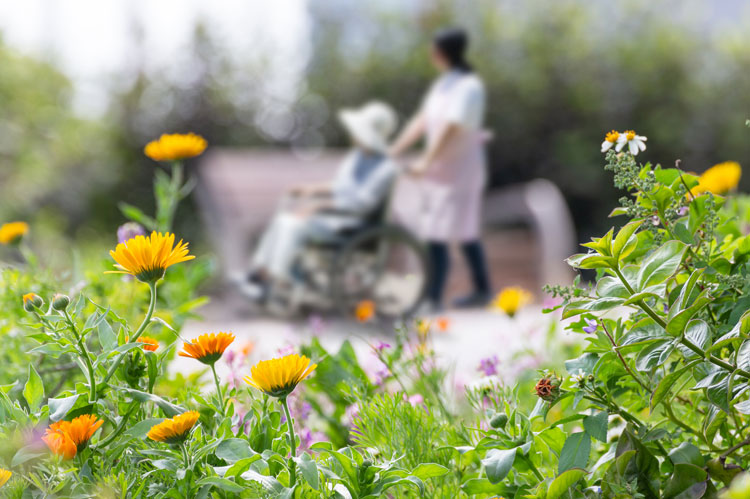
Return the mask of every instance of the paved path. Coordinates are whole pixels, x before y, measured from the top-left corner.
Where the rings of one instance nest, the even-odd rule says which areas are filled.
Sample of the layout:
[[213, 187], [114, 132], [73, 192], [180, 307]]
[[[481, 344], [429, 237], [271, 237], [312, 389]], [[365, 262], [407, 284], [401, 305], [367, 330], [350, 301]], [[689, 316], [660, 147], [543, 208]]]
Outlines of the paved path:
[[[449, 311], [441, 315], [450, 321], [447, 331], [433, 333], [434, 348], [443, 366], [454, 368], [456, 385], [460, 386], [482, 377], [477, 368], [481, 359], [495, 355], [500, 359], [499, 374], [506, 382], [512, 382], [519, 371], [536, 367], [539, 363], [549, 361], [550, 349], [545, 339], [551, 325], [559, 320], [557, 314], [542, 314], [540, 306], [534, 305], [523, 309], [513, 318], [488, 310]], [[225, 304], [207, 306], [203, 311], [205, 320], [188, 322], [182, 332], [188, 339], [206, 332], [229, 331], [238, 337], [232, 348], [238, 351], [250, 340], [255, 346], [249, 361], [252, 365], [259, 360], [278, 356], [280, 351], [307, 341], [316, 334], [325, 348], [336, 351], [344, 340], [350, 339], [364, 368], [374, 373], [379, 366], [368, 345], [381, 340], [387, 342], [394, 335], [389, 325], [363, 324], [334, 318], [328, 319], [315, 317], [305, 320], [289, 321], [240, 313]], [[171, 370], [186, 373], [203, 367], [193, 360], [179, 357], [169, 366]], [[576, 341], [558, 323], [556, 335], [562, 341]], [[222, 361], [217, 365], [220, 375], [226, 375], [227, 366]]]

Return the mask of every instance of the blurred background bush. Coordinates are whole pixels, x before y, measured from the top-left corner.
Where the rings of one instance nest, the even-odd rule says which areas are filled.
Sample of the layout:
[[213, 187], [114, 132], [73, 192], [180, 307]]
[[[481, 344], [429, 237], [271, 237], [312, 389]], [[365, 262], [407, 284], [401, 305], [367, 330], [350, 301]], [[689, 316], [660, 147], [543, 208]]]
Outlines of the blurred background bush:
[[[144, 143], [165, 131], [192, 131], [204, 135], [212, 145], [289, 147], [298, 155], [316, 155], [322, 148], [344, 146], [345, 138], [335, 119], [336, 109], [376, 98], [391, 102], [405, 118], [419, 106], [420, 97], [435, 75], [426, 58], [431, 34], [442, 25], [462, 25], [472, 33], [471, 59], [487, 84], [490, 104], [487, 125], [495, 134], [489, 150], [493, 187], [544, 176], [558, 184], [567, 198], [582, 240], [609, 225], [604, 217], [620, 194], [613, 189], [598, 149], [606, 130], [632, 128], [649, 137], [648, 158], [671, 166], [677, 158], [685, 170], [700, 172], [723, 159], [747, 163], [750, 147], [744, 122], [750, 114], [750, 29], [748, 5], [741, 0], [702, 1], [694, 0], [591, 2], [586, 0], [534, 1], [511, 0], [350, 2], [342, 0], [283, 2], [277, 7], [227, 0], [200, 6], [200, 2], [114, 2], [105, 7], [90, 1], [33, 1], [0, 7], [0, 64], [0, 220], [23, 219], [79, 239], [111, 234], [122, 220], [113, 198], [151, 210], [152, 163], [140, 153]], [[75, 51], [101, 43], [105, 52], [109, 37], [116, 38], [119, 49], [106, 57], [107, 65], [92, 61], [84, 72], [69, 60], [88, 56]], [[176, 229], [194, 241], [198, 231], [188, 202]], [[34, 6], [43, 22], [37, 25], [23, 11]], [[173, 51], [155, 58], [153, 47], [174, 46]], [[76, 29], [81, 48], [70, 42], [69, 30]], [[173, 24], [180, 24], [179, 37], [167, 40], [175, 32]], [[99, 18], [102, 8], [115, 13]]]

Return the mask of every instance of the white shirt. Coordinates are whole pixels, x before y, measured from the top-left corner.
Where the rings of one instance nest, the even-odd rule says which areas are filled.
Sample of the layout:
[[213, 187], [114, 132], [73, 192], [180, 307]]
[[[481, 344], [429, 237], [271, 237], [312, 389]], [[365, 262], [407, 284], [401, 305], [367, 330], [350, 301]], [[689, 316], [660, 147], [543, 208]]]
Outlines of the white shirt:
[[442, 121], [459, 125], [472, 130], [478, 130], [482, 128], [485, 111], [486, 94], [484, 85], [480, 78], [473, 73], [465, 73], [457, 71], [450, 71], [438, 78], [432, 86], [425, 100], [423, 109], [435, 111], [434, 101], [439, 101], [441, 105], [436, 111], [441, 114]]

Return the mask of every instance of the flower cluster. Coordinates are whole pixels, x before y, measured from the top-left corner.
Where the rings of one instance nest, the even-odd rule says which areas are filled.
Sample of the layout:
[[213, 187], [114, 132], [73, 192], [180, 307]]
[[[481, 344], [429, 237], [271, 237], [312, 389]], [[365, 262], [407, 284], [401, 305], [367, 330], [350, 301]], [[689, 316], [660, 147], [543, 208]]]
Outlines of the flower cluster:
[[644, 136], [637, 135], [635, 131], [631, 130], [628, 130], [624, 132], [618, 132], [613, 130], [606, 134], [605, 139], [601, 145], [601, 152], [603, 153], [608, 151], [614, 147], [616, 152], [620, 152], [627, 146], [629, 153], [635, 156], [640, 152], [645, 151], [647, 138]]

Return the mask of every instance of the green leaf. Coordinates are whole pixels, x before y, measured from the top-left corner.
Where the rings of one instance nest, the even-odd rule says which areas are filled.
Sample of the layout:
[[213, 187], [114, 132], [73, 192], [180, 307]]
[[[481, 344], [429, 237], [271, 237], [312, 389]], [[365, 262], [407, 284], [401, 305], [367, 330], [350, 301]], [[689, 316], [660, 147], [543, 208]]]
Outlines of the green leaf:
[[[635, 220], [630, 222], [621, 228], [612, 243], [612, 248], [611, 252], [614, 257], [621, 259], [628, 256], [629, 252], [623, 252], [623, 249], [626, 249], [626, 246], [640, 226], [642, 222], [641, 220]], [[635, 238], [631, 239], [635, 241]], [[631, 247], [630, 251], [632, 251]]]
[[606, 443], [607, 439], [608, 417], [608, 412], [604, 411], [592, 416], [586, 416], [583, 420], [583, 426], [586, 432], [592, 437], [602, 442]]
[[11, 467], [15, 468], [25, 463], [26, 462], [41, 456], [47, 455], [48, 451], [44, 448], [40, 448], [38, 444], [33, 444], [23, 447], [16, 452], [11, 461]]
[[126, 435], [130, 439], [139, 438], [141, 439], [146, 437], [151, 428], [164, 421], [164, 418], [151, 418], [140, 421], [129, 428], [124, 432], [125, 437]]
[[50, 399], [48, 400], [49, 412], [50, 413], [49, 417], [51, 421], [56, 422], [64, 418], [68, 412], [75, 404], [78, 399], [79, 395], [77, 394], [69, 397]]
[[117, 337], [107, 320], [102, 320], [98, 326], [98, 333], [99, 341], [103, 349], [106, 351], [114, 350], [118, 346]]
[[559, 458], [558, 470], [559, 474], [573, 468], [585, 468], [588, 462], [591, 445], [591, 441], [589, 435], [584, 432], [578, 432], [570, 435], [566, 440]]
[[431, 478], [442, 476], [450, 472], [446, 467], [435, 463], [422, 463], [417, 466], [411, 473], [411, 475], [416, 476], [421, 479], [424, 480]]
[[661, 340], [648, 345], [640, 351], [636, 359], [636, 370], [644, 372], [649, 371], [656, 366], [662, 364], [669, 356], [675, 347], [674, 342]]
[[688, 442], [682, 442], [678, 447], [669, 452], [670, 460], [675, 464], [688, 463], [702, 468], [705, 464], [705, 460], [702, 455], [698, 447]]
[[694, 366], [699, 361], [695, 361], [664, 376], [653, 392], [650, 398], [650, 411], [652, 411], [658, 404], [662, 402], [669, 393], [670, 388], [678, 381], [683, 374]]
[[[708, 324], [702, 320], [694, 319], [687, 324], [685, 331], [685, 338], [701, 349], [706, 350], [709, 345], [709, 339], [711, 336], [710, 330]], [[690, 360], [696, 358], [700, 358], [694, 351], [681, 344], [678, 347], [686, 359]]]
[[126, 203], [122, 202], [117, 205], [126, 218], [139, 223], [144, 226], [149, 230], [156, 230], [158, 225], [155, 219], [146, 215], [143, 211], [136, 207]]
[[670, 308], [670, 317], [668, 318], [666, 330], [671, 336], [678, 336], [682, 334], [691, 318], [703, 308], [707, 304], [713, 300], [708, 294], [708, 290], [703, 290], [694, 301], [691, 305], [683, 309], [672, 316], [672, 311]]
[[702, 497], [706, 489], [707, 472], [700, 467], [687, 463], [680, 463], [675, 465], [673, 473], [665, 487], [663, 497], [668, 498], [675, 498], [687, 492], [684, 498]]
[[593, 370], [597, 363], [599, 356], [594, 353], [588, 352], [575, 359], [566, 360], [564, 364], [567, 372], [573, 375], [581, 372], [586, 375], [593, 374]]
[[548, 489], [546, 499], [558, 499], [564, 494], [586, 474], [586, 471], [582, 469], [569, 469], [561, 474], [553, 480]]
[[122, 391], [135, 400], [142, 402], [154, 402], [168, 417], [172, 417], [187, 411], [183, 407], [173, 404], [158, 396], [137, 390], [128, 388], [121, 388]]
[[645, 259], [641, 266], [637, 279], [637, 289], [640, 290], [663, 282], [673, 275], [679, 267], [687, 247], [682, 241], [671, 240], [665, 243]]
[[27, 402], [32, 413], [36, 413], [40, 407], [44, 396], [44, 386], [41, 378], [31, 363], [29, 363], [28, 370], [28, 379], [23, 391], [24, 397]]
[[490, 449], [487, 453], [485, 459], [482, 460], [482, 464], [484, 465], [488, 479], [494, 484], [498, 483], [504, 479], [512, 468], [516, 454], [516, 448], [503, 450], [499, 449]]
[[249, 458], [256, 454], [252, 449], [247, 441], [239, 438], [231, 438], [223, 441], [216, 447], [215, 455], [219, 458], [231, 463], [237, 462], [242, 459]]
[[300, 457], [295, 458], [295, 461], [299, 467], [302, 475], [306, 482], [315, 490], [319, 490], [319, 477], [317, 464], [306, 452]]
[[210, 477], [206, 477], [200, 480], [195, 484], [198, 486], [209, 485], [213, 487], [217, 487], [229, 493], [238, 494], [244, 491], [247, 488], [228, 479], [212, 476]]
[[737, 364], [740, 369], [746, 370], [750, 370], [750, 340], [745, 340], [740, 347], [737, 353]]

